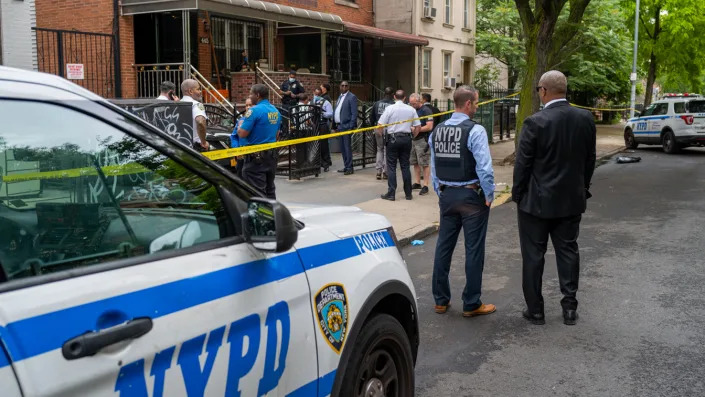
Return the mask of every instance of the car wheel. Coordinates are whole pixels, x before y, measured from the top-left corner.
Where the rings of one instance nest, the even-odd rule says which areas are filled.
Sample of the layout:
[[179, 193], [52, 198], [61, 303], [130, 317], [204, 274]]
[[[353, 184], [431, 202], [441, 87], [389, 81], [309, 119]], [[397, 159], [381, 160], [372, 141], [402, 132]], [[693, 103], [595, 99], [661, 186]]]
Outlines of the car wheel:
[[340, 397], [405, 397], [414, 395], [414, 363], [410, 343], [407, 335], [400, 323], [392, 316], [385, 314], [380, 314], [369, 319], [352, 347], [353, 351], [342, 379]]
[[662, 139], [662, 144], [664, 152], [668, 154], [675, 154], [679, 152], [680, 148], [677, 143], [675, 137], [674, 133], [671, 131], [666, 131]]
[[636, 140], [632, 130], [627, 129], [624, 135], [625, 142], [625, 146], [629, 149], [637, 149], [639, 145], [639, 144]]

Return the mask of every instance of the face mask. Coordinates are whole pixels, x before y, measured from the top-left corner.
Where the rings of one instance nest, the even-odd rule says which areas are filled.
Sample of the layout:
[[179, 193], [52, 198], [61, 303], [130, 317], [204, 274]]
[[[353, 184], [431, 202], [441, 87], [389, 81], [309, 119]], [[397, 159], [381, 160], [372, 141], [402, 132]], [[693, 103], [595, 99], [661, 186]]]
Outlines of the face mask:
[[295, 80], [295, 78], [289, 78], [289, 82], [293, 83]]
[[321, 98], [320, 96], [314, 96], [314, 102], [318, 102]]

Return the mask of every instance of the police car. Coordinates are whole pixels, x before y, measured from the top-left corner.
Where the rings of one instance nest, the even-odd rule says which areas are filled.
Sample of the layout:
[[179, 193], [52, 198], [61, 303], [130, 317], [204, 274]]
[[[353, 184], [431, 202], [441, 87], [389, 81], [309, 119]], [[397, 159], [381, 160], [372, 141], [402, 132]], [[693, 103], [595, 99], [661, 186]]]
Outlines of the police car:
[[635, 149], [641, 144], [652, 145], [662, 145], [664, 152], [671, 154], [679, 152], [683, 148], [691, 146], [705, 146], [705, 97], [692, 94], [669, 94], [662, 99], [653, 103], [638, 116], [629, 120], [624, 130], [625, 144], [628, 148]]
[[288, 207], [264, 198], [239, 179], [147, 123], [78, 86], [55, 76], [0, 67], [0, 119], [4, 120], [0, 142], [0, 383], [2, 396], [406, 396], [414, 395], [414, 368], [419, 338], [414, 288], [389, 223], [384, 217], [349, 207]]

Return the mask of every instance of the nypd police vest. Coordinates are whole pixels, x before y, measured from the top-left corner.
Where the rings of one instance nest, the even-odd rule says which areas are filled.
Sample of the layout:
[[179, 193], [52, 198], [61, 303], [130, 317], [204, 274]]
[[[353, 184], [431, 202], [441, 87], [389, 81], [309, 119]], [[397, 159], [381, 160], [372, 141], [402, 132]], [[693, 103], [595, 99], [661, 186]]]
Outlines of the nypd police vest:
[[470, 120], [466, 120], [457, 125], [446, 125], [442, 123], [432, 132], [432, 139], [434, 154], [434, 163], [437, 179], [449, 182], [466, 182], [478, 179], [476, 168], [476, 162], [473, 155], [467, 147], [467, 144], [470, 132], [476, 123]]

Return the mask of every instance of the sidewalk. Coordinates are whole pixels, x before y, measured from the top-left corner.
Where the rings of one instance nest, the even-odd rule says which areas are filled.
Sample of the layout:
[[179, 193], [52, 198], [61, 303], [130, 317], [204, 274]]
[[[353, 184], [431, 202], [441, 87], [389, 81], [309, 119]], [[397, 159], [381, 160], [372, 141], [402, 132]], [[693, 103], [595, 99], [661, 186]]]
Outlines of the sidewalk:
[[[307, 178], [300, 181], [291, 181], [279, 176], [276, 181], [278, 199], [285, 203], [303, 203], [343, 205], [352, 205], [367, 211], [381, 214], [387, 217], [393, 225], [401, 245], [406, 245], [417, 239], [422, 239], [437, 231], [439, 218], [438, 198], [432, 190], [427, 196], [418, 196], [418, 190], [414, 191], [413, 200], [408, 201], [404, 199], [401, 183], [401, 175], [398, 170], [398, 179], [397, 200], [393, 202], [379, 198], [387, 189], [387, 180], [376, 181], [375, 176], [376, 172], [373, 164], [364, 169], [356, 169], [354, 175], [345, 176], [335, 171], [343, 166], [340, 154], [332, 156], [334, 164], [329, 173], [325, 173], [317, 178]], [[513, 134], [512, 140], [498, 141], [490, 146], [493, 160], [496, 187], [493, 207], [505, 203], [509, 198], [513, 175], [513, 165], [500, 165], [505, 158], [514, 152]], [[623, 125], [618, 124], [613, 126], [597, 126], [597, 159], [610, 156], [623, 149]]]

